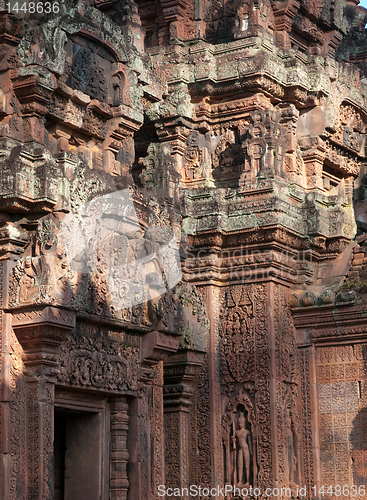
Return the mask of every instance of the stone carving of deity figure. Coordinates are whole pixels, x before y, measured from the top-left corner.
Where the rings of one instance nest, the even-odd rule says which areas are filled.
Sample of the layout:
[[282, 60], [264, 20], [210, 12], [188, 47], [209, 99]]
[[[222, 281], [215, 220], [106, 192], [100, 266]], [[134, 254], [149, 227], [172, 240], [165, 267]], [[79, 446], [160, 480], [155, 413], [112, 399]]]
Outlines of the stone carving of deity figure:
[[246, 486], [250, 485], [251, 459], [252, 450], [251, 431], [246, 428], [246, 419], [243, 413], [240, 413], [238, 420], [239, 429], [235, 430], [235, 424], [233, 423], [234, 432], [233, 436], [234, 458], [235, 462], [234, 467], [234, 482], [241, 486]]
[[232, 172], [232, 168], [234, 160], [233, 160], [231, 152], [231, 148], [230, 145], [227, 145], [226, 149], [220, 153], [220, 155], [219, 162], [221, 167], [222, 173], [221, 171], [222, 175], [231, 174]]
[[293, 486], [297, 482], [296, 478], [297, 466], [297, 459], [295, 453], [294, 436], [294, 432], [292, 428], [292, 421], [291, 417], [289, 413], [287, 413], [285, 421], [285, 427], [286, 455], [287, 463], [288, 467], [286, 469], [288, 477], [288, 482], [289, 486]]

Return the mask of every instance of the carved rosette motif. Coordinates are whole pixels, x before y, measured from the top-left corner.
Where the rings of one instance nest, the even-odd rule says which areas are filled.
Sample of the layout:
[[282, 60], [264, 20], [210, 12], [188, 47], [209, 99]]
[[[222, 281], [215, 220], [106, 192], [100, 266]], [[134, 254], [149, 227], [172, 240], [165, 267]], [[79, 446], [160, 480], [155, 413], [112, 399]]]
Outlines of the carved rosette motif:
[[[344, 2], [313, 0], [262, 1], [254, 0], [160, 0], [79, 2], [72, 8], [69, 1], [40, 26], [38, 18], [3, 15], [0, 24], [0, 209], [0, 258], [13, 260], [6, 306], [0, 285], [0, 303], [7, 311], [0, 316], [0, 444], [0, 495], [10, 500], [53, 498], [54, 384], [68, 394], [91, 394], [106, 402], [106, 441], [109, 447], [110, 480], [103, 493], [115, 499], [157, 498], [157, 485], [184, 486], [195, 483], [204, 486], [245, 480], [261, 488], [306, 483], [309, 491], [316, 482], [353, 484], [366, 478], [367, 386], [365, 327], [356, 325], [362, 307], [344, 315], [325, 297], [294, 296], [294, 314], [302, 316], [299, 329], [306, 328], [308, 311], [315, 307], [322, 312], [318, 330], [295, 337], [284, 288], [278, 283], [312, 285], [319, 263], [330, 263], [354, 236], [353, 185], [366, 151], [366, 103], [363, 79], [365, 52], [352, 53], [363, 39], [365, 12], [355, 1]], [[109, 284], [103, 254], [118, 257], [118, 237], [104, 238], [99, 247], [98, 271], [87, 275], [69, 266], [59, 226], [66, 212], [78, 209], [91, 198], [130, 187], [141, 225], [152, 237], [146, 247], [155, 247], [153, 226], [172, 227], [177, 241], [188, 242], [193, 256], [185, 260], [187, 283], [182, 283], [157, 300], [148, 301], [148, 288], [141, 293], [139, 304], [121, 309], [113, 305], [113, 299], [126, 297], [133, 287], [116, 276]], [[348, 31], [360, 39], [343, 63], [333, 58], [338, 42], [350, 43]], [[260, 248], [259, 256], [243, 256], [242, 248]], [[338, 321], [326, 346], [331, 330], [328, 314]], [[12, 317], [14, 331], [7, 330], [5, 316]], [[308, 247], [302, 263], [292, 259]], [[311, 345], [295, 345], [306, 336]], [[241, 258], [236, 262], [237, 245], [241, 245]], [[338, 320], [350, 323], [343, 331]], [[180, 230], [184, 218], [188, 234]], [[201, 283], [199, 293], [192, 283]]]
[[341, 484], [361, 484], [366, 476], [366, 467], [365, 452], [367, 440], [366, 433], [367, 423], [366, 400], [366, 365], [367, 343], [356, 343], [351, 345], [331, 345], [327, 346], [317, 345], [316, 350], [317, 395], [318, 401], [320, 441], [320, 449], [322, 468], [322, 482], [330, 483], [334, 477], [340, 477]]

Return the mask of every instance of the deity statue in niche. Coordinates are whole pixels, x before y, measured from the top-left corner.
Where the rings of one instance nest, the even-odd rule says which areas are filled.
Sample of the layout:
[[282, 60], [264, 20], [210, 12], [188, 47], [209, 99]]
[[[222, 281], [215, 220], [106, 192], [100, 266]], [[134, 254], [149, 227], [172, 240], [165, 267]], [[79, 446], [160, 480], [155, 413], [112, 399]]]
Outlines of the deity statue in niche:
[[113, 85], [114, 91], [113, 106], [117, 106], [123, 103], [123, 99], [124, 95], [123, 96], [124, 88], [124, 77], [122, 73], [116, 73], [114, 76], [114, 80]]
[[253, 170], [257, 173], [260, 170], [261, 166], [261, 160], [265, 152], [265, 150], [264, 145], [260, 142], [255, 142], [249, 145], [249, 153], [251, 160], [251, 166]]
[[221, 169], [222, 176], [231, 175], [232, 173], [232, 168], [234, 161], [232, 156], [231, 145], [227, 145], [227, 147], [220, 153], [219, 158], [219, 162]]
[[253, 473], [252, 468], [252, 457], [253, 453], [252, 446], [252, 436], [251, 431], [249, 428], [249, 423], [245, 415], [245, 410], [240, 412], [236, 423], [235, 415], [232, 424], [232, 436], [233, 458], [233, 484], [240, 486], [249, 486], [252, 482]]
[[235, 36], [235, 38], [239, 38], [244, 35], [247, 31], [249, 27], [249, 6], [245, 3], [238, 9], [235, 18], [235, 26], [233, 30], [233, 32]]
[[296, 445], [296, 435], [293, 421], [291, 415], [289, 408], [285, 418], [285, 445], [286, 465], [285, 470], [286, 480], [289, 486], [293, 486], [297, 484], [297, 468]]
[[184, 154], [185, 162], [184, 168], [185, 180], [191, 181], [189, 180], [199, 179], [203, 177], [203, 166], [202, 168], [203, 153], [199, 146], [199, 133], [196, 131], [194, 131], [189, 138], [187, 142], [188, 144]]

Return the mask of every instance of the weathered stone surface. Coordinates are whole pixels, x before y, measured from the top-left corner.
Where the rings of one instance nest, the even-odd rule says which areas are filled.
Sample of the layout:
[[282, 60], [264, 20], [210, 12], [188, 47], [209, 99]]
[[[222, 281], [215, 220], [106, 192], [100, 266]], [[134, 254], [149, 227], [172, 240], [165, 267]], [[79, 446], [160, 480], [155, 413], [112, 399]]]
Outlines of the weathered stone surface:
[[[246, 498], [248, 488], [284, 488], [286, 498], [320, 497], [320, 487], [348, 487], [348, 498], [364, 497], [359, 487], [366, 482], [366, 404], [367, 230], [366, 191], [367, 59], [366, 10], [354, 1], [187, 0], [87, 1], [59, 3], [59, 11], [42, 15], [10, 10], [0, 1], [0, 497], [6, 499], [78, 500], [154, 500], [168, 488], [237, 486], [241, 494], [227, 491], [227, 498]], [[114, 195], [127, 192], [134, 212], [114, 210]], [[179, 248], [182, 274], [171, 254], [168, 245]], [[83, 490], [88, 472], [93, 471], [93, 481]], [[79, 228], [75, 239], [65, 232]], [[306, 495], [297, 493], [297, 486], [306, 487]]]

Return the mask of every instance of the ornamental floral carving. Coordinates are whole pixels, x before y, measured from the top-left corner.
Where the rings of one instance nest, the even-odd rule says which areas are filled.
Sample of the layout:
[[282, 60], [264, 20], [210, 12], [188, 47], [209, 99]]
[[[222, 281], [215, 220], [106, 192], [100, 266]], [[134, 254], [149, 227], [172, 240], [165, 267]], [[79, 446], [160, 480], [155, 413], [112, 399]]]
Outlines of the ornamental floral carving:
[[225, 306], [221, 314], [220, 330], [221, 342], [220, 346], [222, 361], [222, 375], [224, 384], [242, 383], [252, 381], [254, 376], [254, 354], [253, 350], [254, 340], [254, 332], [253, 323], [254, 319], [253, 310], [253, 297], [250, 288], [239, 286], [230, 287], [226, 292], [225, 301]]
[[113, 340], [114, 332], [109, 332], [94, 337], [73, 333], [69, 334], [61, 346], [59, 382], [85, 387], [93, 387], [106, 390], [117, 391], [137, 391], [138, 363], [138, 346], [124, 342]]

